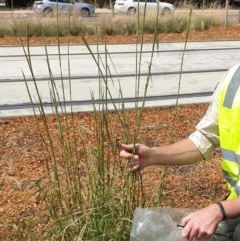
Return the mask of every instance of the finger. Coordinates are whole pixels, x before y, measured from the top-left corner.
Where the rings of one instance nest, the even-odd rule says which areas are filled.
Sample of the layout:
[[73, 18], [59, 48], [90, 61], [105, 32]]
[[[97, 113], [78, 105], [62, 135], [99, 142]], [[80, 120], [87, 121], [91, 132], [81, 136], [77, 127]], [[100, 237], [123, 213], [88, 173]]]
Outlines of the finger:
[[121, 147], [126, 151], [131, 153], [135, 152], [137, 148], [139, 145], [138, 143], [134, 144], [121, 144]]
[[207, 238], [207, 235], [204, 233], [199, 233], [196, 237], [197, 240], [203, 240]]
[[131, 163], [130, 161], [130, 166], [129, 171], [134, 172], [140, 170], [140, 163], [138, 155], [134, 155], [132, 156], [134, 161]]
[[138, 171], [140, 167], [139, 163], [138, 163], [134, 165], [128, 170], [132, 172]]
[[205, 235], [204, 234], [199, 232], [196, 236], [197, 241], [198, 240], [203, 239]]
[[191, 213], [189, 214], [183, 218], [182, 217], [181, 224], [182, 226], [186, 226], [187, 224], [191, 219], [193, 213]]
[[183, 238], [187, 238], [189, 240], [187, 241], [192, 241], [195, 234], [191, 227], [189, 225], [185, 225], [183, 229], [182, 230], [181, 235]]
[[192, 231], [188, 237], [188, 241], [194, 241], [196, 238], [196, 234], [193, 232]]
[[123, 149], [128, 152], [132, 152], [133, 148], [133, 144], [122, 144], [124, 143], [120, 144], [122, 148]]
[[120, 157], [122, 157], [128, 159], [132, 159], [133, 158], [133, 154], [125, 150], [121, 150], [120, 153]]
[[181, 233], [181, 236], [184, 238], [188, 238], [188, 237], [190, 233], [190, 231], [184, 228], [183, 229]]

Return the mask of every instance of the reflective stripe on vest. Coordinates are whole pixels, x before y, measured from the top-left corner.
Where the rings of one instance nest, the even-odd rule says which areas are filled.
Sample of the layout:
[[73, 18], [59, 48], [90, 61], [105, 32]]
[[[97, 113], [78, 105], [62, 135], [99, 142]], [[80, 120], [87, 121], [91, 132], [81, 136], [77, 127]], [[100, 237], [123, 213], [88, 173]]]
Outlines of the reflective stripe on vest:
[[240, 196], [240, 87], [240, 65], [236, 66], [228, 73], [223, 81], [219, 94], [219, 102], [218, 113], [220, 144], [222, 156], [222, 164], [221, 164], [225, 178], [226, 178], [228, 186], [230, 193], [229, 199], [236, 198], [234, 197]]

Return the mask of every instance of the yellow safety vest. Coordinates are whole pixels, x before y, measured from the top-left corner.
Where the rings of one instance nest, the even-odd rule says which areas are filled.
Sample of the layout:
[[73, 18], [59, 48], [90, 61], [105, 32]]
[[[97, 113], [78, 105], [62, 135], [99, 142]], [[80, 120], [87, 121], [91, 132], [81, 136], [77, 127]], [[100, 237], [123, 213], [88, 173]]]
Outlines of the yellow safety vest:
[[224, 79], [219, 93], [218, 118], [220, 143], [222, 158], [221, 166], [229, 188], [230, 192], [228, 199], [232, 199], [240, 196], [240, 87], [240, 64], [234, 68], [233, 74]]

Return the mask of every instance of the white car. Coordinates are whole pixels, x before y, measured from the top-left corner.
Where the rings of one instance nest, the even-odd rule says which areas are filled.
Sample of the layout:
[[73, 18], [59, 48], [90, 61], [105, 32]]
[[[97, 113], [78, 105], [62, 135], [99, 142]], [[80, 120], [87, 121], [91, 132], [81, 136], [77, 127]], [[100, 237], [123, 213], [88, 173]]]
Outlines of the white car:
[[145, 6], [146, 4], [146, 12], [153, 11], [157, 11], [157, 10], [159, 6], [159, 13], [163, 15], [166, 15], [173, 14], [175, 9], [173, 5], [169, 3], [163, 2], [161, 2], [157, 0], [116, 0], [115, 4], [114, 5], [114, 11], [117, 12], [132, 14], [136, 13], [139, 9], [140, 12], [144, 12]]

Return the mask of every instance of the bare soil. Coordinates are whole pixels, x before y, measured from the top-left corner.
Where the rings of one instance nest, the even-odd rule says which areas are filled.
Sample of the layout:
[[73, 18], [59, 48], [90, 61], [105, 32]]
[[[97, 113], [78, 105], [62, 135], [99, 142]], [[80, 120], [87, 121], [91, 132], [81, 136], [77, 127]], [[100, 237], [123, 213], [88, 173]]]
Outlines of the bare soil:
[[[38, 214], [39, 202], [37, 195], [31, 195], [31, 183], [35, 180], [43, 176], [46, 171], [46, 167], [39, 139], [39, 135], [35, 124], [34, 117], [28, 116], [24, 117], [0, 118], [0, 232], [0, 240], [27, 240], [16, 235], [17, 232], [22, 232], [26, 231], [26, 220], [33, 217]], [[220, 166], [220, 154], [217, 149], [207, 161], [202, 161], [195, 165], [169, 168], [168, 174], [165, 178], [165, 183], [164, 194], [160, 204], [162, 206], [170, 206], [186, 208], [201, 208], [213, 202], [216, 202], [225, 198], [227, 194], [226, 186]], [[157, 108], [144, 110], [143, 119], [141, 129], [141, 136], [139, 141], [150, 146], [168, 144], [186, 137], [193, 131], [195, 126], [204, 114], [209, 104], [200, 104], [196, 105], [188, 105], [179, 107], [174, 123], [173, 118], [175, 111], [173, 108]], [[191, 32], [188, 41], [227, 40], [240, 40], [240, 26], [233, 27], [215, 27], [203, 32]], [[163, 167], [151, 167], [143, 171], [144, 186], [146, 197], [150, 196], [154, 188], [161, 179], [163, 171]], [[136, 43], [137, 36], [110, 36], [106, 38], [108, 43]], [[93, 115], [90, 113], [75, 113], [76, 120], [81, 120], [80, 125], [90, 126], [93, 120]], [[186, 36], [183, 34], [161, 34], [158, 41], [184, 41]], [[30, 38], [30, 44], [34, 45], [41, 44], [45, 41], [49, 44], [56, 44], [56, 38], [48, 38], [44, 40], [40, 38]], [[19, 39], [7, 37], [5, 38], [0, 38], [0, 46], [9, 45], [19, 45]], [[61, 38], [61, 43], [82, 43], [80, 37], [72, 37], [69, 39], [65, 38]], [[55, 129], [55, 124], [54, 117], [49, 115], [48, 120], [50, 128]], [[86, 36], [88, 43], [95, 43], [97, 39], [93, 36]], [[129, 109], [128, 114], [128, 120], [133, 119], [133, 112]], [[151, 42], [153, 37], [150, 35], [145, 37], [145, 42]], [[131, 128], [133, 128], [134, 123], [130, 121]], [[119, 136], [120, 143], [123, 137]]]

